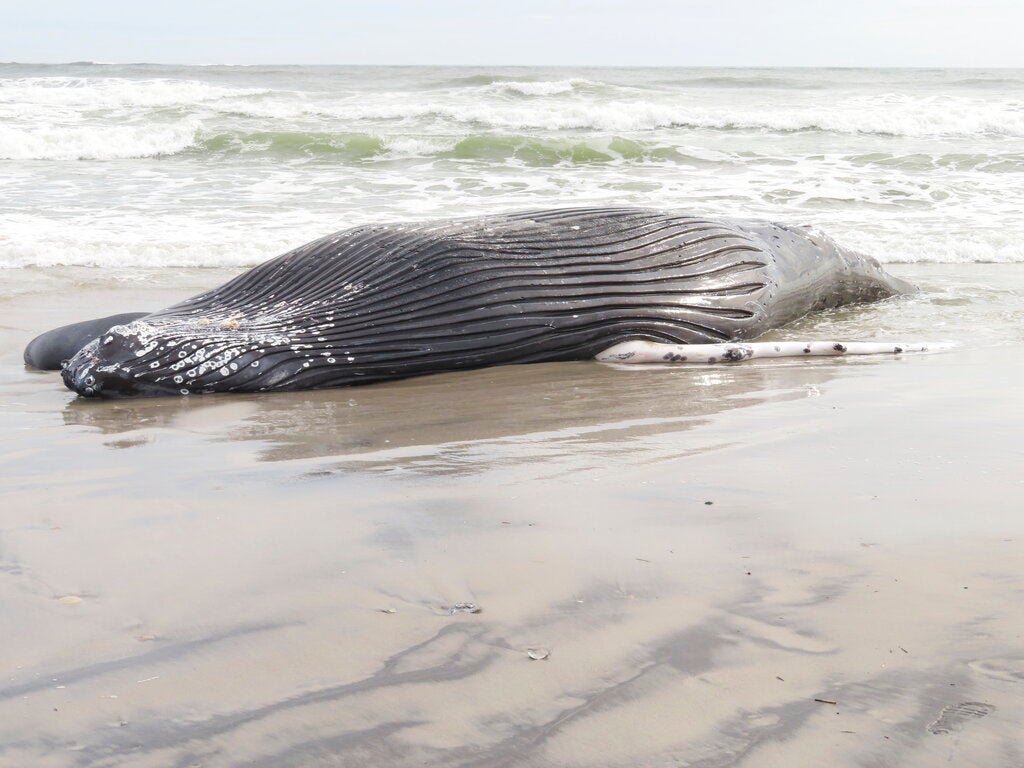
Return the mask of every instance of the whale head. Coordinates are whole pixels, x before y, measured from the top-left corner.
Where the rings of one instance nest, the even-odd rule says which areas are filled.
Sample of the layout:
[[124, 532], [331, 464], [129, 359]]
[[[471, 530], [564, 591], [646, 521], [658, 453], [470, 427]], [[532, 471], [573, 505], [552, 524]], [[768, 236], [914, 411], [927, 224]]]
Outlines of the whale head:
[[133, 344], [131, 337], [118, 333], [116, 327], [83, 347], [69, 359], [63, 361], [61, 365], [61, 375], [66, 386], [83, 397], [100, 397], [111, 398], [171, 394], [175, 391], [161, 382], [154, 382], [151, 377], [142, 378], [137, 345]]
[[[278, 332], [259, 332], [245, 327], [243, 322], [230, 318], [214, 321], [207, 318], [147, 317], [130, 323], [115, 326], [82, 348], [61, 366], [64, 384], [81, 396], [109, 398], [149, 396], [184, 395], [230, 390], [234, 388], [258, 389], [266, 381], [268, 387], [285, 372], [275, 369], [273, 363], [283, 352], [294, 352], [296, 346], [290, 338]], [[259, 386], [252, 387], [254, 379], [259, 379]]]

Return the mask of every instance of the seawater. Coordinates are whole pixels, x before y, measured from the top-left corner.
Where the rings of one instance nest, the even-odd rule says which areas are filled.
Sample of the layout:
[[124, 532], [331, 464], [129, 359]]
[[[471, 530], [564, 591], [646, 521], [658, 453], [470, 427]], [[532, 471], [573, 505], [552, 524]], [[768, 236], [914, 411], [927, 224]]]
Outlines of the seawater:
[[691, 69], [212, 66], [112, 65], [83, 63], [63, 65], [0, 64], [0, 268], [95, 267], [123, 276], [151, 268], [246, 267], [328, 232], [371, 221], [395, 221], [558, 206], [633, 205], [812, 224], [886, 263], [1024, 262], [1024, 70]]

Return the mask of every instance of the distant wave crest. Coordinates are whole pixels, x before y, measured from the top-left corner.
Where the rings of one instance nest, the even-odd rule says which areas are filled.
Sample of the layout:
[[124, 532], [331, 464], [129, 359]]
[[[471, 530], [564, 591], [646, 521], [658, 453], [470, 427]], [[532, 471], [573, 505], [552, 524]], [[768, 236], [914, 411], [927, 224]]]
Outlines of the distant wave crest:
[[142, 79], [50, 76], [0, 79], [0, 105], [21, 106], [26, 113], [33, 107], [69, 107], [87, 109], [102, 109], [136, 107], [187, 107], [227, 98], [249, 97], [270, 93], [264, 88], [230, 88], [197, 81], [162, 78]]
[[329, 110], [337, 118], [367, 121], [415, 119], [511, 130], [549, 130], [640, 131], [668, 129], [781, 132], [827, 132], [841, 134], [872, 134], [886, 136], [928, 137], [994, 135], [1024, 137], [1024, 103], [946, 103], [935, 101], [895, 102], [884, 109], [877, 105], [852, 103], [811, 108], [739, 109], [667, 104], [648, 101], [619, 101], [599, 103], [571, 103], [539, 107], [481, 103], [458, 105], [440, 103], [384, 104], [377, 105], [345, 104]]
[[[764, 98], [710, 101], [697, 89], [669, 90], [631, 88], [583, 78], [549, 79], [512, 79], [495, 75], [470, 75], [455, 92], [433, 88], [355, 94], [342, 90], [308, 91], [234, 87], [189, 79], [55, 76], [0, 78], [0, 124], [75, 127], [85, 120], [124, 123], [166, 122], [169, 117], [197, 119], [209, 127], [211, 120], [281, 121], [290, 125], [262, 125], [265, 130], [307, 132], [309, 124], [330, 121], [333, 131], [354, 133], [395, 133], [399, 126], [415, 132], [475, 132], [590, 131], [619, 134], [657, 130], [694, 131], [742, 131], [772, 133], [816, 132], [921, 138], [995, 136], [1024, 137], [1024, 100], [1017, 93], [981, 99], [975, 96], [884, 93], [845, 95], [835, 101], [801, 95], [781, 101]], [[720, 92], [722, 76], [708, 76], [704, 85], [712, 93]]]
[[497, 93], [531, 97], [536, 96], [549, 96], [566, 94], [579, 90], [600, 88], [601, 84], [589, 80], [576, 78], [552, 81], [504, 81], [491, 84], [487, 90]]

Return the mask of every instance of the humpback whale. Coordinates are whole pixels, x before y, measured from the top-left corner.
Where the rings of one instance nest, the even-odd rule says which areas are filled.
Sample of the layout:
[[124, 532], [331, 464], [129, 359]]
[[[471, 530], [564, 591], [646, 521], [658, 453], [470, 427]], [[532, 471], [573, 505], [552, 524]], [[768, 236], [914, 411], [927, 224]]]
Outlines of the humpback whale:
[[[688, 359], [679, 349], [717, 348], [720, 355], [705, 355], [704, 362], [737, 360], [760, 355], [748, 341], [815, 310], [882, 299], [913, 290], [909, 284], [886, 273], [874, 259], [846, 249], [813, 229], [763, 221], [729, 220], [642, 208], [574, 208], [407, 224], [362, 225], [323, 237], [255, 267], [220, 286], [166, 308], [104, 329], [79, 348], [67, 349], [61, 372], [67, 387], [88, 398], [293, 390], [343, 386], [497, 365], [599, 358], [617, 362]], [[816, 346], [814, 354], [874, 351], [832, 342]], [[724, 346], [743, 341], [742, 351]]]

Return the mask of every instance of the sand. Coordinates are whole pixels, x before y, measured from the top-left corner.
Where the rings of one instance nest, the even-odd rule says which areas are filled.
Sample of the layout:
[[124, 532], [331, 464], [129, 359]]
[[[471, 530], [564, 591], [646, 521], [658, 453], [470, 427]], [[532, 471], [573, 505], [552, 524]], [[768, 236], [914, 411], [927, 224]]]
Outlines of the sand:
[[[966, 347], [953, 354], [878, 359], [756, 362], [727, 367], [622, 370], [590, 362], [501, 368], [330, 392], [102, 402], [76, 400], [55, 375], [23, 370], [19, 350], [36, 331], [93, 314], [159, 307], [222, 278], [199, 270], [164, 282], [68, 285], [40, 271], [0, 303], [0, 494], [0, 765], [11, 768], [74, 766], [603, 766], [1014, 766], [1024, 764], [1024, 508], [1022, 360], [1012, 347]], [[986, 272], [990, 284], [1014, 276], [1020, 310], [1024, 272]]]

